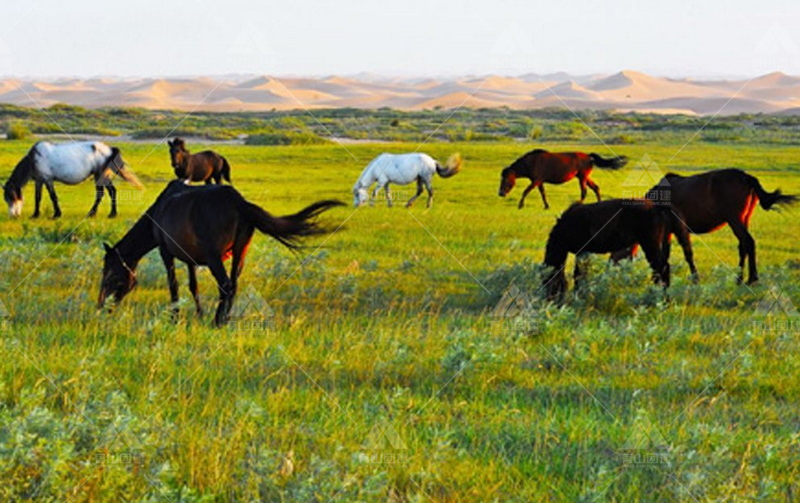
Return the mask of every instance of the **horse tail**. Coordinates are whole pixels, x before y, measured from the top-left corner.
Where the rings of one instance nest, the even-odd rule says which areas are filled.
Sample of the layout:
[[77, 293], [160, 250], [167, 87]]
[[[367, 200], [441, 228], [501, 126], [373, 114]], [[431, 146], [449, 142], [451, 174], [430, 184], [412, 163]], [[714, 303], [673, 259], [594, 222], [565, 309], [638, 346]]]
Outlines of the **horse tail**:
[[791, 204], [797, 202], [798, 197], [794, 195], [783, 195], [779, 189], [771, 193], [764, 190], [757, 178], [751, 175], [744, 173], [746, 182], [756, 194], [763, 209], [770, 210], [774, 205]]
[[593, 165], [599, 168], [606, 168], [616, 170], [621, 168], [627, 164], [628, 160], [627, 156], [620, 156], [609, 158], [604, 158], [599, 155], [595, 153], [591, 153], [587, 156], [592, 160]]
[[459, 153], [455, 153], [450, 156], [447, 162], [446, 167], [442, 167], [437, 161], [436, 166], [436, 171], [439, 176], [443, 178], [448, 178], [453, 176], [459, 172], [461, 168], [463, 161], [461, 156]]
[[299, 248], [299, 238], [312, 235], [330, 232], [316, 223], [314, 219], [323, 212], [331, 208], [345, 205], [339, 201], [327, 200], [317, 202], [294, 214], [278, 217], [272, 215], [260, 207], [247, 201], [242, 198], [239, 206], [245, 220], [262, 232], [269, 235], [288, 248], [294, 250]]
[[228, 182], [229, 183], [233, 183], [231, 182], [230, 173], [230, 166], [226, 158], [222, 156], [220, 156], [220, 157], [222, 161], [221, 174], [224, 180]]

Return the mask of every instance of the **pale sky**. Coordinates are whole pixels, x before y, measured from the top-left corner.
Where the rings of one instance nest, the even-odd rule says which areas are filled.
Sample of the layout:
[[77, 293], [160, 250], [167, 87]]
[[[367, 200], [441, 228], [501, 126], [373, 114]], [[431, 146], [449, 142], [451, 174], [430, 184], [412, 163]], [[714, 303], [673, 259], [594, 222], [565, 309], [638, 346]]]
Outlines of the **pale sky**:
[[0, 75], [21, 77], [104, 76], [214, 76], [228, 74], [323, 75], [365, 72], [395, 76], [444, 76], [497, 73], [512, 75], [534, 72], [607, 73], [627, 68], [666, 76], [750, 76], [777, 70], [800, 75], [800, 2], [785, 0], [679, 0], [663, 1], [627, 0], [491, 0], [411, 0], [384, 2], [375, 0], [197, 1], [2, 0], [0, 7]]

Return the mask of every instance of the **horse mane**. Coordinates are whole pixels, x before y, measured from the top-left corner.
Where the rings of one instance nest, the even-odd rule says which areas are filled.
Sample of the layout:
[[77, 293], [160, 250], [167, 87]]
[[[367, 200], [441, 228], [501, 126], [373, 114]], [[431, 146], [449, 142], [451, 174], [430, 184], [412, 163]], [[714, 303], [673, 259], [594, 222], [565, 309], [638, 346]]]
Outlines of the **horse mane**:
[[32, 177], [35, 166], [35, 157], [36, 149], [40, 142], [37, 142], [18, 163], [12, 172], [6, 184], [14, 188], [21, 189], [25, 186]]
[[[103, 170], [109, 169], [111, 168], [111, 164], [114, 159], [120, 155], [120, 149], [117, 147], [111, 147], [111, 154], [106, 160]], [[95, 145], [92, 145], [93, 149], [97, 149]], [[112, 171], [116, 172], [117, 171], [112, 169]]]

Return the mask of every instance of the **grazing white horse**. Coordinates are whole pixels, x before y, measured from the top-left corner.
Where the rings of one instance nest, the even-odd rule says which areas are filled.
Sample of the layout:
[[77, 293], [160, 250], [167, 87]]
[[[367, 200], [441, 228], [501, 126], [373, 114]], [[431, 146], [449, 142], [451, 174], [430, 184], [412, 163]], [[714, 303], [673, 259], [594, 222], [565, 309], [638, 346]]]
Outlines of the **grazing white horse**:
[[109, 146], [101, 142], [87, 141], [58, 144], [42, 141], [36, 143], [16, 166], [4, 187], [4, 198], [8, 205], [10, 216], [17, 217], [21, 215], [23, 203], [22, 189], [31, 178], [35, 183], [35, 205], [34, 218], [39, 216], [42, 191], [43, 186], [47, 188], [54, 208], [54, 218], [60, 217], [61, 213], [54, 187], [55, 181], [71, 185], [79, 184], [91, 176], [95, 177], [96, 199], [88, 215], [93, 217], [103, 196], [103, 189], [107, 190], [111, 199], [111, 212], [109, 217], [116, 217], [116, 190], [111, 182], [117, 174], [138, 188], [143, 186], [133, 172], [126, 167], [118, 148]]
[[383, 187], [385, 191], [388, 207], [392, 206], [389, 188], [390, 183], [401, 185], [408, 185], [416, 180], [417, 186], [417, 193], [407, 202], [406, 207], [410, 207], [422, 193], [424, 187], [428, 193], [427, 207], [431, 207], [433, 196], [432, 180], [435, 173], [444, 178], [449, 178], [460, 171], [462, 160], [459, 154], [451, 155], [445, 168], [428, 155], [423, 153], [395, 154], [383, 153], [371, 161], [364, 170], [353, 188], [354, 200], [354, 206], [358, 207], [364, 204], [369, 200], [368, 191], [372, 185], [376, 184], [371, 196], [374, 201], [379, 189]]

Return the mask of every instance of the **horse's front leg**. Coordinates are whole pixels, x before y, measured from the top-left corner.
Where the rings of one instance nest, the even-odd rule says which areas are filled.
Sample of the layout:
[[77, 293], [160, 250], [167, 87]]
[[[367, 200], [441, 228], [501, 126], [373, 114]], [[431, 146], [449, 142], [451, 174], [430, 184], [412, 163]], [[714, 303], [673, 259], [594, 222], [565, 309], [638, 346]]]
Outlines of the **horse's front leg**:
[[110, 183], [106, 186], [106, 190], [108, 191], [111, 202], [111, 210], [108, 217], [113, 218], [117, 216], [117, 196], [116, 198], [117, 193], [116, 188]]
[[389, 182], [387, 182], [384, 186], [384, 191], [387, 202], [387, 207], [392, 207], [392, 203], [390, 191], [389, 186]]
[[543, 183], [541, 183], [537, 186], [544, 204], [544, 209], [549, 209], [549, 205], [546, 197], [545, 190]]
[[57, 196], [54, 187], [52, 180], [44, 182], [49, 194], [52, 203], [54, 208], [54, 213], [53, 218], [55, 219], [61, 217], [62, 213], [59, 205]]
[[377, 183], [371, 194], [370, 205], [374, 206], [377, 196], [378, 192], [381, 188], [381, 184]]
[[177, 319], [179, 309], [177, 305], [179, 299], [178, 292], [178, 284], [175, 270], [174, 257], [166, 248], [160, 247], [159, 249], [160, 255], [167, 271], [168, 285], [173, 306], [172, 309], [172, 315], [173, 319]]
[[32, 218], [38, 218], [40, 215], [40, 207], [42, 195], [42, 182], [36, 179], [35, 184], [35, 209]]
[[532, 182], [523, 192], [523, 193], [518, 205], [518, 208], [521, 209], [524, 207], [524, 202], [527, 196], [536, 186], [536, 182]]

